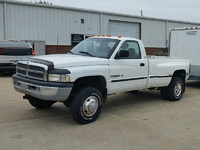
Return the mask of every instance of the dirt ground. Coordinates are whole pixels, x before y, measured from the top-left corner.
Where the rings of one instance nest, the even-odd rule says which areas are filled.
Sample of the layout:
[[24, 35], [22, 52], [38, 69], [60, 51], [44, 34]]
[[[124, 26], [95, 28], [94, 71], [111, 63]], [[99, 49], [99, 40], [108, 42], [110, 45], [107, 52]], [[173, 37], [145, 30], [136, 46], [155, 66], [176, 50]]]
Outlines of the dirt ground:
[[160, 91], [151, 91], [147, 90], [136, 93], [124, 93], [111, 96], [110, 95], [108, 103], [104, 104], [100, 117], [93, 123], [85, 125], [77, 124], [71, 117], [69, 108], [67, 108], [61, 103], [54, 104], [51, 108], [44, 110], [38, 110], [32, 107], [28, 102], [22, 98], [23, 94], [17, 92], [13, 89], [11, 74], [0, 75], [0, 150], [39, 150], [59, 150], [68, 149], [72, 150], [81, 149], [99, 150], [103, 149], [110, 150], [126, 149], [143, 150], [181, 150], [200, 149], [200, 82], [196, 81], [187, 81], [186, 86], [186, 91], [180, 101], [174, 102], [163, 100], [161, 99]]

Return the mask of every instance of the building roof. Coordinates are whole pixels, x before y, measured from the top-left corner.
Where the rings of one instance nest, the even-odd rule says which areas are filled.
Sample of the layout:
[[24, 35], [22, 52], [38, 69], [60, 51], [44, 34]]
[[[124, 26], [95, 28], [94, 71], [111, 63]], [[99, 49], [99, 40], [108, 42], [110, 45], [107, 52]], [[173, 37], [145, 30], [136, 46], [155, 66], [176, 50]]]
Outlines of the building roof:
[[6, 3], [22, 5], [35, 6], [40, 7], [44, 7], [58, 9], [70, 10], [86, 12], [93, 13], [103, 14], [110, 15], [120, 16], [136, 18], [142, 19], [155, 20], [160, 21], [164, 21], [180, 23], [184, 23], [195, 24], [200, 25], [200, 23], [198, 22], [194, 22], [184, 21], [168, 19], [158, 18], [151, 17], [139, 16], [135, 15], [127, 14], [112, 12], [102, 11], [90, 9], [79, 8], [66, 6], [52, 5], [36, 3], [28, 2], [19, 1], [11, 0], [0, 0], [0, 3]]

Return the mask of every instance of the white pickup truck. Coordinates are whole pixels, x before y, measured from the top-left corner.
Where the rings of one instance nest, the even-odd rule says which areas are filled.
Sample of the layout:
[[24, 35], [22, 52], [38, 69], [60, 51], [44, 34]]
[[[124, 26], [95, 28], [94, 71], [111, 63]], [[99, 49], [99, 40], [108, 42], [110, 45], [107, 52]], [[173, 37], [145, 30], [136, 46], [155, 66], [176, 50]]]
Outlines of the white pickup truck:
[[107, 96], [116, 93], [128, 91], [134, 91], [146, 89], [156, 89], [161, 90], [161, 94], [164, 99], [175, 101], [180, 99], [185, 90], [185, 80], [187, 80], [189, 75], [189, 68], [190, 64], [189, 59], [174, 59], [166, 57], [159, 57], [153, 56], [147, 57], [145, 51], [142, 41], [137, 39], [106, 36], [96, 36], [87, 39], [80, 43], [67, 54], [63, 54], [40, 56], [17, 62], [16, 73], [12, 76], [15, 90], [25, 94], [24, 99], [28, 99], [31, 105], [40, 109], [51, 107], [56, 102], [62, 102], [69, 108], [73, 119], [79, 123], [84, 124], [92, 122], [96, 120], [100, 114], [102, 108], [102, 104], [107, 100]]

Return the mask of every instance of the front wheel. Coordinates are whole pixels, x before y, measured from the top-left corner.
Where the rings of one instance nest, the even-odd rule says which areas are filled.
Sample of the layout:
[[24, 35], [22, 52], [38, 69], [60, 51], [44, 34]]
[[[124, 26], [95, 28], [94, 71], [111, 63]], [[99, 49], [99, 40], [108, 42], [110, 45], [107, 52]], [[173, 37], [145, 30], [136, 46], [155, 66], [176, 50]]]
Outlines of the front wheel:
[[103, 97], [101, 93], [98, 89], [91, 87], [85, 87], [77, 92], [77, 93], [73, 99], [71, 105], [70, 111], [73, 119], [79, 123], [81, 124], [85, 124], [90, 123], [94, 121], [99, 117], [102, 107], [103, 101]]
[[33, 97], [29, 96], [28, 99], [29, 103], [34, 107], [38, 108], [39, 109], [43, 109], [51, 107], [55, 102], [56, 101], [51, 101], [43, 100]]

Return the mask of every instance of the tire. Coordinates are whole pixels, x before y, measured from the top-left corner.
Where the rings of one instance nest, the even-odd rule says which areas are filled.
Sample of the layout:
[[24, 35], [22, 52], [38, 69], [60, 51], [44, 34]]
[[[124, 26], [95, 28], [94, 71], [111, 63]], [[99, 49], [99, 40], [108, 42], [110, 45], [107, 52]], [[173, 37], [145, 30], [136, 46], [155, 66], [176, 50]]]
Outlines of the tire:
[[103, 102], [103, 97], [101, 93], [98, 89], [91, 87], [85, 87], [77, 92], [77, 93], [73, 99], [71, 103], [71, 106], [70, 111], [73, 119], [77, 122], [81, 124], [85, 124], [93, 122], [99, 117], [102, 108]]
[[161, 97], [166, 100], [170, 99], [169, 98], [168, 94], [167, 93], [167, 87], [163, 87], [165, 88], [161, 88], [160, 93], [161, 93]]
[[56, 101], [51, 101], [43, 100], [29, 96], [28, 99], [29, 103], [34, 107], [38, 108], [39, 109], [43, 109], [51, 107], [55, 102]]
[[130, 91], [127, 93], [138, 93], [139, 90], [132, 90], [134, 91]]
[[167, 88], [166, 89], [166, 95], [167, 99], [172, 101], [176, 101], [180, 100], [183, 94], [184, 88], [185, 90], [185, 85], [183, 79], [179, 77], [173, 77], [172, 81], [171, 82]]

